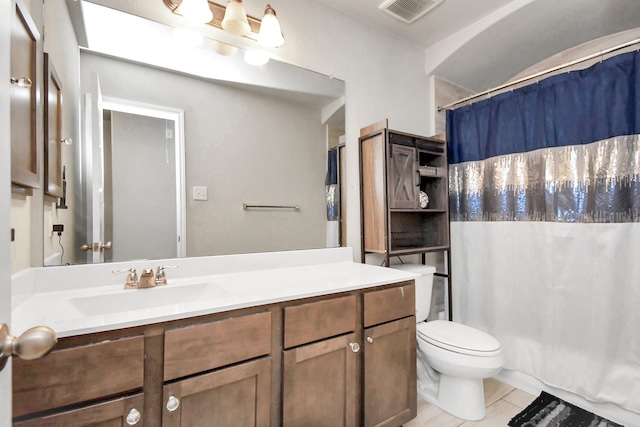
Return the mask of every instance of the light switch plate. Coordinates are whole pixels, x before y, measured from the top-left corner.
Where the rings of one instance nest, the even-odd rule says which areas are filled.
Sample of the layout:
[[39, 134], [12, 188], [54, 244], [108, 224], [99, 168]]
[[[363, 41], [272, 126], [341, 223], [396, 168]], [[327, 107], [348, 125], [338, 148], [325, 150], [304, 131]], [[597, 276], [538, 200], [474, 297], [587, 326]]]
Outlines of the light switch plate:
[[194, 186], [193, 189], [193, 200], [205, 201], [208, 200], [208, 196], [207, 192], [208, 188], [203, 186]]

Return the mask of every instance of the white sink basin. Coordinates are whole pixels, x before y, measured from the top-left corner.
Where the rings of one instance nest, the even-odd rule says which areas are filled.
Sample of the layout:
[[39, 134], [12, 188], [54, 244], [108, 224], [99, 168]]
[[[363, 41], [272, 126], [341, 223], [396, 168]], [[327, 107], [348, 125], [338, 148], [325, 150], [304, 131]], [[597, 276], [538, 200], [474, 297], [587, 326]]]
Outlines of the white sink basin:
[[166, 306], [179, 305], [220, 298], [226, 296], [230, 293], [214, 283], [200, 283], [176, 286], [167, 285], [153, 288], [126, 290], [113, 293], [73, 298], [69, 300], [78, 310], [88, 315], [101, 315]]

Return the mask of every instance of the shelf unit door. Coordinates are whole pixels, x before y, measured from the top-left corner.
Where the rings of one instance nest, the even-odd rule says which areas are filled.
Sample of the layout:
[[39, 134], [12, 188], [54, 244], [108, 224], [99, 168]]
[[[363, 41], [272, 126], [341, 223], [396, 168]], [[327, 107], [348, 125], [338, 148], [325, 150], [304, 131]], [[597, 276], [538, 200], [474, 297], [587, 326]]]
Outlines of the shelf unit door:
[[386, 174], [385, 161], [386, 154], [384, 133], [377, 133], [368, 138], [361, 140], [361, 167], [362, 197], [363, 247], [365, 252], [386, 253], [386, 230], [384, 224], [386, 224], [386, 202], [385, 179]]
[[420, 183], [417, 168], [416, 152], [415, 148], [392, 144], [390, 146], [389, 169], [389, 207], [392, 209], [415, 209], [419, 208], [419, 187]]

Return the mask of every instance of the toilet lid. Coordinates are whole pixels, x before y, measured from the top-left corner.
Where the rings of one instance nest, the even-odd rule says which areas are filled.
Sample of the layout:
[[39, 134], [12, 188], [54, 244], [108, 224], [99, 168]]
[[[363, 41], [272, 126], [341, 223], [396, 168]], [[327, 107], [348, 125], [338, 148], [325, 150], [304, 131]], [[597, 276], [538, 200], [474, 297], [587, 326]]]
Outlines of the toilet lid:
[[439, 320], [424, 322], [417, 324], [417, 332], [418, 336], [431, 344], [441, 348], [460, 353], [481, 356], [491, 356], [501, 353], [501, 345], [497, 339], [486, 333], [468, 326], [454, 322]]

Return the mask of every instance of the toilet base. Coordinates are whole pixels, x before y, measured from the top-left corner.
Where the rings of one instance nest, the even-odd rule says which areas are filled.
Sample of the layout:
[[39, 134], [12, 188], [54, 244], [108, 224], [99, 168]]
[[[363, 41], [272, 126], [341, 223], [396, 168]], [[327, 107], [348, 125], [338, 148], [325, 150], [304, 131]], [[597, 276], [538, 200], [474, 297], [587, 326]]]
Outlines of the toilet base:
[[475, 379], [459, 378], [446, 375], [440, 375], [440, 384], [437, 393], [425, 388], [418, 388], [418, 396], [454, 416], [464, 420], [475, 421], [483, 419], [487, 412], [485, 407], [484, 398], [484, 388], [482, 384], [482, 379]]
[[436, 405], [447, 412], [459, 418], [467, 420], [480, 420], [484, 418], [486, 414], [483, 383], [483, 379], [472, 379], [462, 378], [441, 374]]

